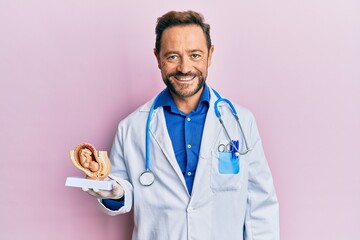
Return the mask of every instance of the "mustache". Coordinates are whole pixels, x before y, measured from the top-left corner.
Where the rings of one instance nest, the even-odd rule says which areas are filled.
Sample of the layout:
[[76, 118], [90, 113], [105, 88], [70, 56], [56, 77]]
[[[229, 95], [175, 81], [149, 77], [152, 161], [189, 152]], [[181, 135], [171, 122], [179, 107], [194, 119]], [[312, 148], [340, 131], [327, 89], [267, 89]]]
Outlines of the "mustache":
[[191, 72], [186, 73], [178, 72], [174, 72], [176, 73], [171, 73], [167, 74], [166, 78], [167, 76], [167, 78], [174, 77], [176, 78], [181, 77], [194, 77], [199, 76], [202, 74]]

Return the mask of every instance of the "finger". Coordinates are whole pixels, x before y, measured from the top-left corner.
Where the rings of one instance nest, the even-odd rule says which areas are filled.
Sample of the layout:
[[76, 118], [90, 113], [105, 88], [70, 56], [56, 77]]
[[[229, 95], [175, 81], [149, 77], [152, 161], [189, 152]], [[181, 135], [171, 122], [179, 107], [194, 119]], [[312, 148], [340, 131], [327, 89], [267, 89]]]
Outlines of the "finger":
[[114, 182], [113, 185], [112, 193], [114, 197], [119, 199], [123, 197], [124, 193], [124, 189], [123, 188], [118, 182]]
[[108, 191], [105, 191], [97, 189], [93, 189], [91, 190], [95, 193], [93, 194], [96, 194], [97, 198], [107, 198], [110, 194], [109, 195]]
[[122, 191], [123, 190], [122, 186], [118, 183], [114, 181], [112, 185], [112, 190], [113, 192], [117, 192], [117, 193]]
[[107, 190], [105, 190], [93, 189], [93, 192], [97, 194], [98, 198], [113, 198], [113, 193], [111, 191]]
[[97, 193], [90, 189], [89, 188], [87, 192], [86, 190], [86, 193], [96, 198], [101, 198], [101, 196]]

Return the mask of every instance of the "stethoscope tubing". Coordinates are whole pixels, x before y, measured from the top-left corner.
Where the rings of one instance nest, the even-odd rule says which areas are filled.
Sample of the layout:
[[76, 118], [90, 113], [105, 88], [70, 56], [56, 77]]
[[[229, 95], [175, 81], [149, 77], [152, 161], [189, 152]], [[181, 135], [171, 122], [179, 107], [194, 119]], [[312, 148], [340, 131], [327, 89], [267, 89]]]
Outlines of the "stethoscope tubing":
[[[244, 133], [236, 110], [231, 101], [227, 99], [222, 97], [216, 90], [212, 89], [217, 97], [218, 99], [215, 101], [214, 106], [215, 114], [223, 128], [229, 140], [229, 142], [239, 155], [243, 155], [247, 154], [251, 150], [248, 146], [248, 144]], [[235, 118], [240, 129], [241, 134], [244, 141], [245, 147], [245, 151], [241, 152], [239, 150], [232, 141], [230, 135], [227, 130], [223, 122], [221, 114], [217, 105], [221, 102], [226, 102], [230, 108], [232, 113]], [[155, 179], [155, 175], [153, 173], [150, 169], [150, 153], [151, 155], [150, 148], [150, 126], [154, 111], [156, 102], [160, 95], [159, 93], [155, 99], [150, 109], [146, 124], [145, 150], [145, 166], [146, 170], [140, 175], [140, 183], [144, 186], [151, 186]], [[147, 181], [149, 175], [152, 180]]]
[[155, 105], [160, 94], [158, 94], [155, 99], [150, 109], [146, 125], [146, 140], [145, 144], [146, 149], [145, 162], [146, 171], [150, 171], [150, 124], [152, 119], [155, 106]]
[[[228, 139], [229, 139], [229, 142], [236, 151], [238, 153], [241, 155], [245, 155], [251, 150], [248, 146], [248, 144], [242, 127], [236, 110], [231, 101], [225, 98], [221, 97], [221, 95], [214, 89], [212, 89], [215, 94], [217, 97], [218, 98], [215, 103], [214, 106], [215, 115], [216, 115], [226, 134]], [[241, 152], [234, 144], [231, 139], [230, 135], [226, 128], [222, 119], [222, 117], [218, 107], [218, 104], [221, 102], [226, 102], [230, 108], [232, 113], [235, 118], [241, 133], [242, 137], [242, 138], [244, 141], [245, 147], [245, 151]]]

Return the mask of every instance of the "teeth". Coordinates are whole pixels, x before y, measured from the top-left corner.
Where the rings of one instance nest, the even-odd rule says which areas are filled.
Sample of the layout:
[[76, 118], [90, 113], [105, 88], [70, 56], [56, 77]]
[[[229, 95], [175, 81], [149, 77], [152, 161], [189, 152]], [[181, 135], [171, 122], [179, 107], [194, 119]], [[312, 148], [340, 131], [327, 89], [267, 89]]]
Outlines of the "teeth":
[[179, 80], [184, 81], [189, 81], [193, 79], [195, 77], [191, 76], [187, 76], [189, 77], [175, 77]]

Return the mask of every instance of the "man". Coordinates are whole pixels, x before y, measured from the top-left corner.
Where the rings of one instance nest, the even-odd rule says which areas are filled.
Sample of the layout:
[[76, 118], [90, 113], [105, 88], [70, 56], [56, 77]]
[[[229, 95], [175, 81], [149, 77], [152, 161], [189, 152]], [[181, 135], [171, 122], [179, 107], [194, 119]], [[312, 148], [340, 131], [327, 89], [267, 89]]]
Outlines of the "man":
[[[167, 87], [157, 98], [150, 101], [120, 122], [110, 155], [112, 167], [110, 177], [116, 181], [112, 191], [104, 191], [85, 189], [89, 194], [98, 198], [105, 211], [111, 215], [126, 213], [134, 207], [134, 222], [133, 239], [176, 240], [196, 239], [237, 240], [279, 240], [278, 204], [270, 171], [265, 158], [255, 121], [251, 113], [242, 107], [235, 105], [243, 131], [242, 133], [229, 105], [224, 101], [216, 104], [227, 130], [219, 123], [214, 105], [219, 96], [205, 84], [214, 49], [210, 36], [210, 26], [204, 22], [201, 15], [192, 11], [184, 12], [169, 12], [158, 19], [156, 30], [156, 46], [154, 51], [163, 80]], [[150, 168], [156, 180], [149, 186], [142, 185], [140, 177], [145, 170], [146, 148], [145, 139], [149, 132]], [[247, 154], [239, 155], [239, 151], [244, 154], [244, 150], [252, 149]], [[147, 127], [147, 120], [150, 114], [149, 131]]]

